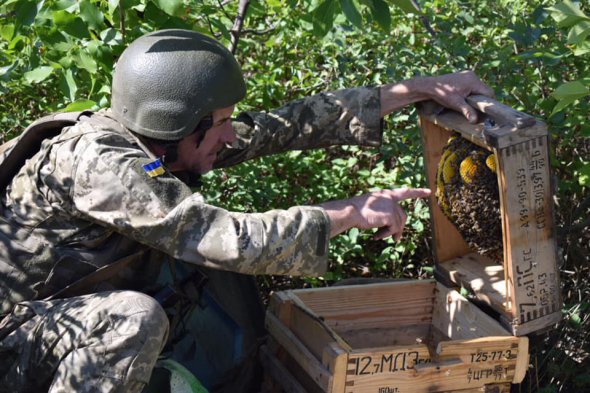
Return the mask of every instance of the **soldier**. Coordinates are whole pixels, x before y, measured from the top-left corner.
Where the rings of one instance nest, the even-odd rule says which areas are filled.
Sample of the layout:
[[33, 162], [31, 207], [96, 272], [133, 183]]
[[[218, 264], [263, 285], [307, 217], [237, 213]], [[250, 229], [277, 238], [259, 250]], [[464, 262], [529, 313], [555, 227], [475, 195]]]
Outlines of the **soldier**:
[[[344, 200], [251, 214], [228, 211], [206, 202], [201, 194], [191, 191], [200, 174], [261, 156], [296, 149], [307, 149], [343, 144], [378, 146], [381, 142], [381, 117], [426, 98], [462, 112], [472, 122], [476, 112], [463, 99], [470, 94], [493, 94], [472, 72], [416, 79], [375, 88], [362, 87], [321, 94], [296, 101], [269, 113], [242, 113], [232, 120], [235, 104], [245, 97], [245, 84], [239, 66], [230, 53], [214, 39], [192, 31], [166, 30], [144, 35], [129, 46], [121, 56], [115, 70], [112, 89], [112, 109], [81, 117], [77, 124], [46, 140], [1, 191], [0, 224], [0, 374], [2, 392], [140, 391], [147, 382], [168, 334], [168, 320], [161, 306], [148, 294], [166, 257], [213, 268], [249, 274], [322, 275], [327, 270], [328, 239], [350, 228], [380, 228], [376, 237], [401, 236], [407, 216], [397, 202], [404, 199], [426, 197], [431, 191], [424, 189], [383, 190]], [[63, 289], [76, 284], [83, 289], [77, 296], [67, 297]]]

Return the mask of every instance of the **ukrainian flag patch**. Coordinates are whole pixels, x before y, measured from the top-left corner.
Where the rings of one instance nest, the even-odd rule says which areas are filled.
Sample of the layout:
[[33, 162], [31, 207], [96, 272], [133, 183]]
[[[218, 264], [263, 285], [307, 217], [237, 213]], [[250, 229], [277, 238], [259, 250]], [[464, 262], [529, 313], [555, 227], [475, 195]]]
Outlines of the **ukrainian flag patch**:
[[160, 160], [161, 159], [156, 159], [156, 160], [145, 165], [143, 165], [143, 168], [147, 174], [151, 177], [156, 177], [165, 173], [165, 170]]

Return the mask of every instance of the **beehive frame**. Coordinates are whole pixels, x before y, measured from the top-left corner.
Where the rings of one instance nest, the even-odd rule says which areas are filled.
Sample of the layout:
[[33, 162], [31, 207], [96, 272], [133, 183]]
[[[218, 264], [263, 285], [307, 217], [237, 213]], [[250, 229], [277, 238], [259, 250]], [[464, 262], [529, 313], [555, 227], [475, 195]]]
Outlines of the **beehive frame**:
[[459, 113], [441, 108], [430, 101], [419, 108], [428, 184], [431, 189], [436, 190], [436, 171], [443, 147], [451, 135], [456, 133], [495, 154], [498, 179], [503, 238], [504, 256], [503, 265], [499, 265], [485, 257], [472, 252], [456, 229], [439, 208], [434, 195], [430, 199], [432, 225], [437, 277], [444, 281], [471, 290], [478, 299], [488, 304], [499, 313], [501, 322], [516, 335], [523, 335], [541, 330], [556, 323], [560, 319], [561, 299], [556, 257], [548, 129], [543, 122], [484, 96], [471, 96], [467, 100], [480, 111], [480, 122], [472, 125]]

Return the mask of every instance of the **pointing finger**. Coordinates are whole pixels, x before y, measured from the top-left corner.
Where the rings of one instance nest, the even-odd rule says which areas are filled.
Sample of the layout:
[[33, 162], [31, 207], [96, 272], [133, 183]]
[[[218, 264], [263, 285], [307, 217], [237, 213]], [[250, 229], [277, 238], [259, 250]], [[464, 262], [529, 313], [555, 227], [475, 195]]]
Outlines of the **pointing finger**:
[[412, 199], [421, 198], [425, 198], [431, 195], [431, 190], [427, 188], [400, 188], [392, 190], [393, 196], [398, 200]]

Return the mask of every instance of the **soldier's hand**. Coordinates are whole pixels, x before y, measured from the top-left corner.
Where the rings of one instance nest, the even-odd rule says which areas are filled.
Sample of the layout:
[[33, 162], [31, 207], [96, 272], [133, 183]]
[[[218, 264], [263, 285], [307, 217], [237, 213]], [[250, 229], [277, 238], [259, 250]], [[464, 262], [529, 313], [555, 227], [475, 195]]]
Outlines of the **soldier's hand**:
[[464, 71], [435, 77], [426, 78], [424, 82], [427, 86], [429, 97], [442, 105], [449, 108], [462, 113], [469, 122], [474, 123], [478, 120], [476, 110], [467, 103], [465, 99], [468, 95], [476, 94], [494, 97], [494, 92], [478, 78], [474, 72], [470, 71]]
[[329, 202], [321, 205], [326, 211], [331, 221], [331, 236], [335, 235], [353, 227], [364, 229], [380, 228], [373, 237], [377, 239], [382, 239], [393, 235], [396, 240], [400, 240], [407, 219], [407, 215], [399, 204], [401, 200], [428, 197], [431, 193], [430, 189], [410, 188], [401, 188], [390, 190], [381, 190], [344, 200]]
[[455, 73], [431, 77], [419, 77], [397, 83], [381, 86], [380, 93], [381, 116], [385, 116], [410, 104], [425, 100], [433, 100], [446, 107], [462, 113], [472, 124], [477, 121], [477, 111], [467, 103], [465, 99], [468, 95], [476, 94], [494, 97], [494, 92], [478, 78], [473, 71], [463, 71]]

